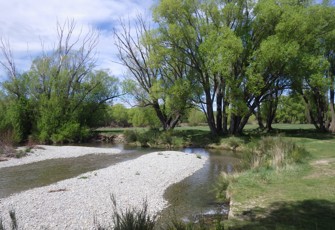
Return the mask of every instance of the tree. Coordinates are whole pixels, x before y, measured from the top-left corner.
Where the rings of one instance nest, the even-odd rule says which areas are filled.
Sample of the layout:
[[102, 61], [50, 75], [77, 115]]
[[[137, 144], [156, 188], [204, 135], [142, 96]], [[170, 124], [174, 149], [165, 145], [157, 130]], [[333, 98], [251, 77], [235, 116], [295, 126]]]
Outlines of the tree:
[[33, 62], [29, 71], [22, 74], [17, 74], [12, 60], [8, 54], [10, 49], [3, 47], [3, 53], [8, 64], [2, 64], [8, 68], [9, 76], [9, 80], [3, 83], [4, 88], [8, 97], [13, 98], [14, 103], [19, 105], [14, 111], [20, 111], [19, 116], [12, 124], [15, 131], [17, 126], [21, 127], [25, 120], [28, 119], [30, 123], [30, 127], [25, 129], [20, 138], [21, 141], [27, 138], [27, 135], [33, 134], [42, 142], [64, 142], [79, 141], [88, 134], [88, 127], [94, 125], [94, 115], [105, 109], [105, 103], [119, 95], [117, 85], [117, 79], [111, 76], [105, 70], [94, 70], [95, 64], [94, 51], [98, 40], [98, 36], [94, 31], [90, 31], [77, 37], [73, 37], [75, 29], [75, 23], [72, 21], [68, 21], [63, 25], [57, 24], [58, 38], [57, 45], [52, 51], [47, 51], [43, 50], [42, 55], [36, 58]]
[[[161, 0], [154, 10], [154, 18], [158, 26], [158, 30], [161, 42], [166, 49], [177, 52], [176, 56], [183, 57], [183, 63], [191, 69], [193, 78], [201, 87], [201, 91], [198, 95], [198, 101], [204, 110], [211, 132], [216, 135], [227, 134], [240, 134], [249, 118], [263, 101], [280, 94], [280, 92], [289, 86], [288, 72], [291, 60], [296, 58], [296, 42], [284, 43], [276, 35], [276, 27], [282, 18], [285, 8], [295, 4], [294, 1], [284, 1], [279, 3], [273, 0], [249, 1], [233, 0], [233, 1]], [[228, 113], [230, 117], [229, 130], [228, 127]]]
[[[181, 57], [180, 62], [187, 66], [192, 74], [192, 81], [197, 83], [201, 87], [201, 91], [197, 91], [197, 102], [201, 104], [202, 108], [205, 113], [210, 129], [213, 134], [222, 134], [226, 129], [226, 125], [222, 124], [227, 122], [227, 116], [226, 109], [229, 105], [226, 100], [228, 91], [227, 86], [231, 82], [225, 78], [232, 71], [232, 67], [231, 63], [237, 59], [242, 49], [242, 45], [239, 40], [229, 28], [224, 16], [219, 9], [222, 5], [211, 4], [208, 0], [203, 2], [188, 0], [184, 1], [168, 0], [163, 0], [154, 10], [154, 20], [159, 26], [158, 31], [165, 49], [175, 52], [175, 57]], [[215, 102], [217, 105], [217, 115], [215, 118], [214, 109]]]
[[170, 52], [166, 52], [161, 50], [159, 38], [147, 27], [140, 17], [137, 22], [135, 35], [130, 34], [130, 29], [125, 24], [121, 22], [122, 30], [119, 34], [115, 32], [116, 43], [119, 53], [119, 58], [122, 64], [129, 70], [131, 77], [126, 83], [126, 89], [136, 100], [139, 106], [146, 107], [152, 107], [160, 121], [164, 130], [173, 129], [177, 124], [186, 111], [191, 105], [191, 91], [192, 85], [187, 79], [189, 74], [186, 66], [179, 62], [174, 60]]
[[[296, 90], [303, 98], [307, 106], [311, 121], [317, 129], [324, 132], [329, 131], [333, 131], [335, 114], [334, 113], [334, 46], [335, 20], [333, 16], [335, 12], [334, 6], [320, 5], [314, 5], [308, 6], [304, 5], [286, 11], [284, 19], [277, 27], [277, 31], [282, 40], [291, 42], [293, 40], [299, 45], [298, 54], [298, 58], [293, 63], [291, 74], [294, 76], [293, 80], [292, 89]], [[330, 107], [331, 118], [327, 115]]]

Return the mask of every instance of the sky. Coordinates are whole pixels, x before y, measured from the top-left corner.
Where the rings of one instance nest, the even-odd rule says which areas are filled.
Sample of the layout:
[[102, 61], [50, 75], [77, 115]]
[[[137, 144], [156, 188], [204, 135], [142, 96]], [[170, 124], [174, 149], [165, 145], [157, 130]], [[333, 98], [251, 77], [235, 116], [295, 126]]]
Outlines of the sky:
[[[80, 30], [87, 31], [90, 27], [99, 32], [99, 42], [96, 49], [97, 53], [97, 69], [109, 69], [114, 76], [122, 76], [125, 72], [125, 67], [115, 63], [117, 60], [116, 54], [117, 54], [113, 39], [113, 28], [118, 29], [120, 19], [133, 21], [138, 15], [142, 15], [146, 20], [151, 20], [151, 8], [156, 0], [69, 0], [65, 1], [55, 0], [0, 0], [0, 37], [5, 41], [9, 41], [16, 65], [17, 69], [22, 72], [28, 70], [33, 59], [41, 53], [43, 43], [44, 50], [52, 49], [57, 40], [57, 22], [63, 24], [68, 20], [74, 20], [76, 24], [76, 31], [78, 34]], [[0, 81], [6, 80], [5, 74], [3, 70], [0, 70]]]

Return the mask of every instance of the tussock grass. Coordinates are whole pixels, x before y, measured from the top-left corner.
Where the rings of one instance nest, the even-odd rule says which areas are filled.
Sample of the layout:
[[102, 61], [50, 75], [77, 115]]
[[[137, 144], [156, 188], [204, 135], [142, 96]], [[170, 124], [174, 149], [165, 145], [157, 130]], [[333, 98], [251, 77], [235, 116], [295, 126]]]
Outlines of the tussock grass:
[[286, 166], [298, 163], [302, 163], [308, 158], [309, 154], [304, 147], [299, 146], [292, 141], [280, 136], [267, 136], [261, 138], [258, 142], [250, 144], [248, 150], [243, 153], [242, 156], [244, 160], [244, 164], [252, 169], [263, 168], [270, 168], [278, 170]]
[[148, 206], [146, 201], [143, 202], [143, 205], [141, 209], [129, 208], [128, 208], [124, 211], [120, 210], [118, 207], [116, 199], [114, 195], [111, 195], [111, 199], [113, 206], [112, 226], [106, 227], [101, 226], [99, 223], [96, 223], [96, 229], [101, 230], [107, 230], [111, 229], [116, 230], [153, 230], [155, 226], [156, 222], [156, 216], [151, 216], [148, 212]]

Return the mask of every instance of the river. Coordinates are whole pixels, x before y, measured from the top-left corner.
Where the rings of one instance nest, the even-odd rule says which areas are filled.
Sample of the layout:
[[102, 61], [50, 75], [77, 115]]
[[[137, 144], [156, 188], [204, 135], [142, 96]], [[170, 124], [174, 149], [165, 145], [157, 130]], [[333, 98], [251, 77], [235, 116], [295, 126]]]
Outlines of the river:
[[[87, 172], [107, 167], [114, 164], [124, 161], [134, 159], [147, 153], [158, 150], [156, 149], [127, 147], [122, 145], [103, 145], [99, 147], [111, 147], [118, 148], [122, 150], [120, 154], [111, 155], [99, 154], [93, 154], [75, 158], [55, 159], [17, 166], [4, 168], [0, 169], [0, 198], [4, 198], [12, 194], [34, 188], [44, 186], [66, 179], [74, 177]], [[206, 150], [199, 148], [185, 148], [180, 151], [197, 154], [208, 157], [208, 160], [204, 167], [182, 181], [169, 187], [165, 193], [165, 197], [169, 202], [170, 206], [161, 213], [162, 219], [170, 219], [174, 217], [180, 218], [186, 221], [192, 221], [202, 214], [223, 213], [227, 211], [227, 207], [216, 202], [213, 189], [213, 185], [222, 171], [228, 172], [232, 172], [239, 162], [239, 159], [230, 151], [224, 151]]]

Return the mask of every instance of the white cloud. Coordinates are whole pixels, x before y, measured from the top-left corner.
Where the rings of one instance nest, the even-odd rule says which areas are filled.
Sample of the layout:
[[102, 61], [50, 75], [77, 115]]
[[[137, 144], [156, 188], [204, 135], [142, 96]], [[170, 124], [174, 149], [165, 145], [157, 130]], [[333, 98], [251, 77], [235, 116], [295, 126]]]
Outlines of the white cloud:
[[101, 31], [99, 42], [97, 49], [98, 55], [98, 63], [100, 68], [109, 68], [115, 75], [119, 75], [124, 72], [123, 67], [114, 63], [116, 55], [111, 28], [117, 27], [117, 23], [120, 18], [133, 19], [139, 14], [147, 16], [150, 15], [150, 8], [153, 4], [155, 0], [144, 0], [140, 1], [132, 0], [70, 0], [66, 1], [52, 0], [11, 0], [9, 1], [0, 1], [0, 7], [1, 11], [0, 18], [0, 37], [9, 40], [18, 69], [23, 71], [28, 69], [32, 59], [37, 53], [41, 51], [41, 43], [43, 43], [46, 49], [52, 48], [57, 39], [56, 22], [62, 23], [69, 19], [74, 19], [76, 23], [78, 32], [81, 26], [85, 30], [92, 27]]

